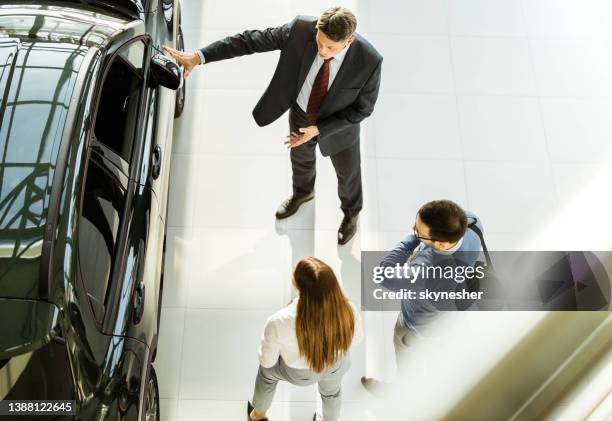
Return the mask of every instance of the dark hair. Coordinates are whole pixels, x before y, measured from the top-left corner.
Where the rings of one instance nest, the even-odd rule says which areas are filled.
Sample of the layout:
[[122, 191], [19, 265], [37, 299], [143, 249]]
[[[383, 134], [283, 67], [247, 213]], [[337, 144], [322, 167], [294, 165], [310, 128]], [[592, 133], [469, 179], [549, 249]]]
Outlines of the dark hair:
[[428, 226], [430, 231], [429, 235], [433, 240], [454, 243], [463, 237], [467, 229], [467, 216], [464, 210], [457, 204], [449, 200], [436, 200], [427, 203], [420, 208], [418, 215], [423, 223]]
[[343, 41], [350, 37], [356, 30], [357, 22], [355, 15], [347, 8], [336, 6], [337, 7], [332, 7], [323, 12], [317, 23], [317, 29], [321, 31], [329, 38], [333, 41], [338, 42]]

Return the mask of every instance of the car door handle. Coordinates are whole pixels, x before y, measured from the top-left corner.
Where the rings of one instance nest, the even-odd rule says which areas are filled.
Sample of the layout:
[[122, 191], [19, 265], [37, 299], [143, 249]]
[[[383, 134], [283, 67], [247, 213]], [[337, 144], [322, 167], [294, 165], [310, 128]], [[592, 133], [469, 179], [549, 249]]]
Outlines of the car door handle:
[[144, 313], [145, 297], [145, 285], [143, 281], [140, 281], [136, 287], [133, 300], [133, 323], [138, 324], [142, 318]]
[[157, 179], [159, 176], [161, 171], [162, 155], [162, 151], [160, 146], [156, 145], [152, 153], [151, 158], [151, 167], [152, 165], [151, 174], [153, 179]]

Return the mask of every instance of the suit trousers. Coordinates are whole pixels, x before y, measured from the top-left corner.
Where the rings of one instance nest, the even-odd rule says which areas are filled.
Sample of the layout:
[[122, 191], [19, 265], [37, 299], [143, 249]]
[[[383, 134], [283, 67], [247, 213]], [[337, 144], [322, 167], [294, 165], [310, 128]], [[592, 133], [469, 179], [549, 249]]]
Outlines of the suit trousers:
[[252, 403], [254, 408], [259, 411], [267, 411], [271, 405], [278, 381], [287, 381], [295, 385], [304, 386], [317, 383], [322, 400], [323, 418], [327, 421], [338, 421], [341, 410], [341, 384], [342, 378], [350, 366], [349, 356], [345, 356], [333, 366], [318, 374], [308, 369], [297, 369], [287, 366], [281, 357], [273, 367], [267, 368], [260, 366], [257, 375]]
[[[361, 211], [363, 202], [360, 154], [360, 145], [358, 141], [356, 144], [335, 154], [330, 156], [333, 165], [337, 176], [338, 186], [338, 194], [341, 204], [341, 208], [345, 215], [350, 217], [355, 216]], [[293, 195], [307, 195], [314, 191], [316, 172], [316, 153], [318, 136], [295, 148], [291, 148], [290, 153], [292, 167]], [[289, 124], [291, 132], [298, 132], [299, 129], [310, 125], [303, 110], [295, 102], [289, 113]]]

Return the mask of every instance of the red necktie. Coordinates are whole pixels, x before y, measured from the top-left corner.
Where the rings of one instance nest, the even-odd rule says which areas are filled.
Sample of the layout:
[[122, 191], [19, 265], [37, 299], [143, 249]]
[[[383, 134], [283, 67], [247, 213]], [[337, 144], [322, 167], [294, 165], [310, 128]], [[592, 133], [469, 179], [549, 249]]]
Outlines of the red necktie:
[[311, 124], [315, 124], [317, 116], [324, 98], [325, 98], [328, 89], [329, 77], [329, 63], [332, 58], [325, 60], [318, 72], [313, 84], [308, 103], [306, 113], [306, 117]]

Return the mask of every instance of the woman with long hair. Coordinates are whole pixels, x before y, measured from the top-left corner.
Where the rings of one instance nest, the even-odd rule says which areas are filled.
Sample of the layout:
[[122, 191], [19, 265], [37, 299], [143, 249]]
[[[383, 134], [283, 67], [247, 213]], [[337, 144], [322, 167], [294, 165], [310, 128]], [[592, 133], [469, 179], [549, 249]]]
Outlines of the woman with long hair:
[[361, 340], [361, 320], [358, 310], [345, 296], [333, 271], [327, 264], [314, 257], [308, 257], [299, 261], [294, 270], [292, 284], [298, 295], [287, 306], [268, 318], [264, 330], [259, 351], [260, 368], [257, 375], [253, 400], [247, 404], [248, 419], [252, 421], [267, 420], [266, 413], [272, 402], [278, 380], [287, 381], [295, 385], [310, 385], [317, 382], [323, 405], [322, 418], [315, 412], [313, 420], [320, 421], [337, 421], [340, 415], [341, 399], [341, 381], [343, 376], [349, 369], [348, 351], [353, 344]]

